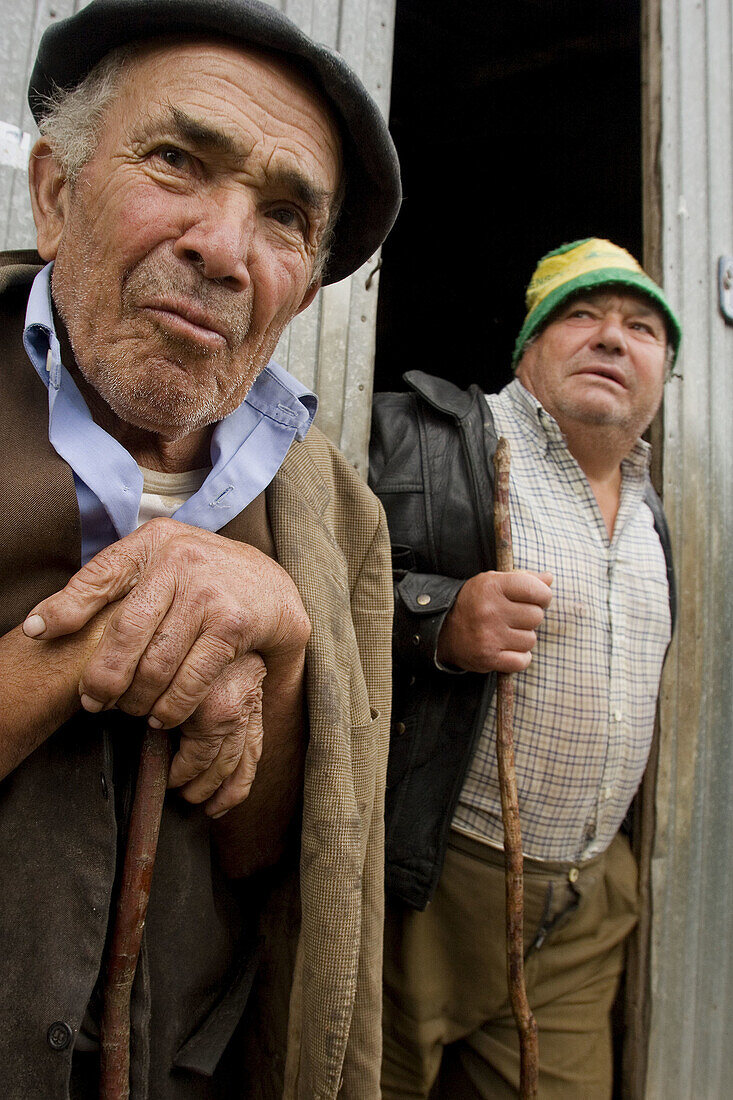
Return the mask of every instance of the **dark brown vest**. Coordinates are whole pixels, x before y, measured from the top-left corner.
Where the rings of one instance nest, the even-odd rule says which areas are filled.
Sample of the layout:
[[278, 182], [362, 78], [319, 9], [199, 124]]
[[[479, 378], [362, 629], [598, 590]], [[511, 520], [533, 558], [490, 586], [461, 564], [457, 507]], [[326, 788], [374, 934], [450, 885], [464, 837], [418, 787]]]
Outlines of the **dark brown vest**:
[[[100, 971], [141, 730], [141, 721], [113, 712], [103, 717], [80, 714], [62, 727], [0, 784], [0, 1091], [7, 1100], [67, 1100], [74, 1041]], [[198, 1100], [235, 1095], [214, 1071], [241, 1013], [252, 976], [246, 905], [212, 862], [208, 820], [202, 811], [169, 794], [164, 813], [143, 950], [133, 996], [133, 1100]], [[27, 293], [38, 266], [34, 254], [16, 254], [0, 259], [0, 434], [5, 475], [0, 486], [2, 633], [17, 625], [36, 602], [64, 585], [80, 564], [80, 525], [72, 471], [47, 442], [47, 393], [21, 345]], [[263, 497], [221, 532], [272, 552]]]

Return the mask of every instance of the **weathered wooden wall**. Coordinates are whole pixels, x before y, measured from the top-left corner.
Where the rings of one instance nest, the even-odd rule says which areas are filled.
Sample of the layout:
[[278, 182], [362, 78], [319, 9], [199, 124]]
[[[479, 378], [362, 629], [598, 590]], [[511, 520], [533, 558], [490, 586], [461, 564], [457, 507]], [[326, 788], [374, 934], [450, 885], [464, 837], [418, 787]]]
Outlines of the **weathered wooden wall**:
[[651, 850], [649, 1040], [644, 1091], [635, 1093], [651, 1100], [716, 1100], [731, 1095], [733, 1074], [733, 979], [731, 956], [733, 937], [733, 680], [730, 639], [733, 622], [733, 589], [730, 582], [733, 533], [733, 328], [725, 322], [718, 307], [717, 267], [720, 254], [733, 254], [733, 5], [730, 0], [648, 0], [646, 7], [648, 128], [646, 153], [647, 263], [661, 277], [685, 331], [681, 358], [666, 391], [661, 442], [664, 503], [671, 526], [679, 585], [679, 619], [662, 686], [660, 750], [654, 804], [654, 842]]

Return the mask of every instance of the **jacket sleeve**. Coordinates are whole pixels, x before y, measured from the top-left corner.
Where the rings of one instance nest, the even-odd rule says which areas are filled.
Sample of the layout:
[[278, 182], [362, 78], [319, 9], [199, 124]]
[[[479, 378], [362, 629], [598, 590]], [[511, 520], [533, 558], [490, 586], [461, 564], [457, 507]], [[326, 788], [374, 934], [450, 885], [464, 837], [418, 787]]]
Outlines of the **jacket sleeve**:
[[385, 881], [392, 897], [421, 910], [436, 890], [454, 807], [497, 678], [445, 668], [436, 663], [437, 639], [446, 617], [467, 577], [494, 567], [492, 517], [493, 486], [488, 463], [496, 443], [489, 407], [478, 386], [462, 392], [447, 381], [413, 374], [404, 376], [413, 393], [374, 394], [371, 446], [370, 483], [384, 505], [390, 532], [395, 593], [394, 640], [395, 665], [392, 733], [385, 812], [388, 824]]
[[449, 672], [437, 662], [436, 653], [439, 633], [448, 612], [452, 607], [464, 580], [425, 571], [420, 567], [429, 563], [431, 557], [427, 534], [426, 505], [419, 429], [414, 395], [383, 393], [374, 396], [369, 483], [384, 505], [391, 538], [395, 612], [393, 634], [394, 656], [401, 664], [410, 668]]
[[455, 672], [441, 665], [437, 658], [437, 648], [440, 631], [464, 581], [453, 578], [410, 571], [401, 573], [398, 569], [395, 573], [394, 595], [395, 607], [393, 634], [393, 643], [396, 657], [404, 664], [418, 668], [430, 665], [439, 671]]

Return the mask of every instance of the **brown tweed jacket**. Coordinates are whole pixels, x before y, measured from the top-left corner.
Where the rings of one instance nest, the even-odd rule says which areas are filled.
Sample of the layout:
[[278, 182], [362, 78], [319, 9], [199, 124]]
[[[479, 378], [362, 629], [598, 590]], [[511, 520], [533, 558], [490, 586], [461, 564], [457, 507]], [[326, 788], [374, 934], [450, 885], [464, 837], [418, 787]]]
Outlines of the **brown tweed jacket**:
[[[312, 624], [306, 667], [309, 726], [299, 867], [282, 873], [260, 921], [268, 946], [246, 1015], [227, 1050], [232, 1088], [226, 1094], [246, 1100], [377, 1100], [381, 1051], [381, 953], [383, 910], [383, 807], [389, 721], [392, 597], [388, 536], [382, 507], [344, 459], [316, 428], [303, 441], [294, 443], [267, 493], [269, 519], [279, 561], [295, 580]], [[33, 395], [36, 423], [10, 412], [2, 418], [8, 449], [26, 473], [25, 481], [11, 477], [0, 488], [0, 508], [4, 516], [3, 615], [6, 630], [19, 621], [31, 603], [60, 585], [73, 570], [78, 538], [78, 514], [67, 502], [74, 492], [68, 468], [51, 450], [42, 430], [43, 404]], [[100, 858], [87, 868], [59, 857], [68, 847], [62, 820], [74, 814], [63, 767], [78, 768], [58, 733], [0, 787], [0, 830], [6, 855], [0, 851], [0, 877], [22, 895], [27, 879], [29, 818], [42, 830], [36, 871], [39, 883], [79, 866], [98, 893], [112, 871], [103, 821], [94, 842]], [[0, 297], [21, 299], [34, 272], [25, 253], [0, 266]], [[6, 957], [35, 951], [12, 916], [9, 904]], [[159, 879], [165, 916], [179, 904], [173, 873], [162, 867]], [[43, 481], [47, 509], [30, 507], [22, 486]], [[170, 843], [173, 852], [198, 825], [191, 814]], [[51, 827], [39, 808], [38, 790], [55, 800]], [[0, 992], [0, 1012], [12, 1013], [18, 995], [6, 981], [7, 997]], [[42, 1080], [44, 1057], [52, 1063], [61, 1056], [47, 1050], [30, 1061]], [[165, 1085], [165, 1096], [194, 1096], [188, 1085]], [[266, 1066], [282, 1059], [285, 1045], [284, 1092], [281, 1073], [267, 1073]], [[17, 401], [17, 381], [4, 388], [6, 407]], [[25, 961], [10, 967], [22, 991]], [[57, 1006], [72, 970], [52, 992]], [[32, 914], [33, 907], [20, 897], [17, 911]], [[96, 733], [85, 751], [100, 752]], [[85, 898], [75, 881], [69, 898]], [[20, 1095], [9, 1078], [7, 1096]], [[29, 1044], [37, 1040], [30, 1020]], [[20, 366], [23, 349], [12, 351]]]
[[285, 1097], [319, 1100], [329, 1097], [378, 1098], [381, 1054], [381, 954], [383, 911], [383, 807], [389, 723], [392, 603], [390, 555], [386, 523], [378, 502], [333, 447], [313, 429], [302, 444], [293, 445], [267, 496], [278, 560], [295, 580], [314, 629], [307, 652], [307, 685], [310, 737], [306, 766], [300, 876], [302, 923], [291, 1003]]

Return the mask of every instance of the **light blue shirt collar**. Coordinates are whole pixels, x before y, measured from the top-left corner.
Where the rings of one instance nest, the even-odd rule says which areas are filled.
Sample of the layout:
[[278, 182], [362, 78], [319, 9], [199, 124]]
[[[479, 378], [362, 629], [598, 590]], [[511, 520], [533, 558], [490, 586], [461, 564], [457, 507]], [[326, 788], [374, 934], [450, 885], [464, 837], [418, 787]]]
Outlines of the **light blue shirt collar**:
[[[143, 481], [141, 472], [129, 452], [94, 421], [72, 377], [61, 362], [61, 351], [53, 320], [50, 279], [53, 265], [49, 263], [35, 278], [28, 300], [23, 341], [30, 360], [49, 392], [49, 440], [58, 454], [68, 462], [74, 473], [82, 525], [82, 557], [85, 562], [104, 546], [136, 528]], [[210, 447], [212, 469], [200, 489], [175, 512], [176, 520], [217, 532], [266, 488], [279, 468], [293, 440], [305, 438], [318, 406], [315, 395], [272, 360], [258, 377], [242, 404], [215, 426]]]

